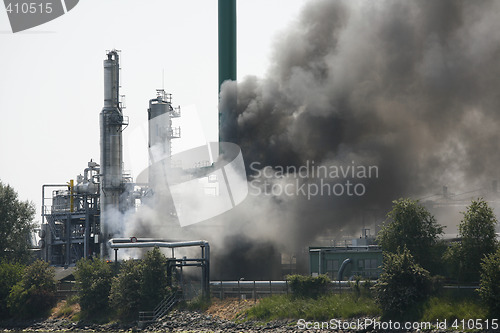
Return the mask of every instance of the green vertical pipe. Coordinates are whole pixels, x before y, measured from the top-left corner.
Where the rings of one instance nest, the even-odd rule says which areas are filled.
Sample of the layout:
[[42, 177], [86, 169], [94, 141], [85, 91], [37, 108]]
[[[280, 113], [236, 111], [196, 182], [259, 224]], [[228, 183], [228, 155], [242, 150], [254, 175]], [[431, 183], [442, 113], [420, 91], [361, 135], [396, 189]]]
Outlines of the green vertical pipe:
[[[229, 80], [236, 81], [237, 75], [237, 70], [236, 33], [236, 0], [218, 0], [218, 48], [219, 88], [219, 95], [221, 90], [221, 86], [224, 81]], [[226, 141], [222, 138], [220, 133], [221, 125], [224, 121], [224, 110], [219, 109], [219, 142]]]
[[237, 69], [236, 52], [236, 0], [218, 0], [218, 44], [219, 66], [219, 92], [222, 83], [227, 80], [236, 80]]

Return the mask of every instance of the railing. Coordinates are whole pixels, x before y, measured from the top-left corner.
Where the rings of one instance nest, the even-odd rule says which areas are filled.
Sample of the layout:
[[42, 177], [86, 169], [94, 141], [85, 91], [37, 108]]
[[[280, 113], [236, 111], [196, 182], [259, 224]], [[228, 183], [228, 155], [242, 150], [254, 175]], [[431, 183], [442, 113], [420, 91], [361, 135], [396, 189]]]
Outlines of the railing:
[[171, 116], [172, 118], [176, 118], [181, 116], [181, 111], [180, 106], [176, 107], [173, 107], [173, 111], [171, 112]]
[[78, 291], [75, 286], [75, 283], [70, 281], [61, 281], [61, 282], [57, 284], [56, 295], [57, 300], [64, 300], [69, 298], [78, 294]]
[[171, 138], [180, 138], [181, 136], [181, 131], [180, 127], [171, 127], [168, 133], [168, 137]]
[[[281, 281], [210, 281], [210, 288], [211, 296], [221, 299], [227, 298], [250, 299], [257, 299], [274, 295], [284, 294], [288, 294], [292, 293], [290, 285], [287, 280]], [[351, 288], [352, 281], [338, 281], [332, 280], [328, 286], [328, 291], [335, 293], [339, 293], [343, 291]]]
[[177, 291], [171, 295], [166, 297], [157, 305], [153, 311], [143, 311], [139, 312], [139, 322], [152, 322], [157, 320], [167, 314], [179, 300], [183, 292]]
[[211, 288], [210, 288], [212, 296], [222, 299], [226, 298], [253, 299], [280, 294], [288, 294], [290, 291], [288, 281], [211, 281], [210, 284]]

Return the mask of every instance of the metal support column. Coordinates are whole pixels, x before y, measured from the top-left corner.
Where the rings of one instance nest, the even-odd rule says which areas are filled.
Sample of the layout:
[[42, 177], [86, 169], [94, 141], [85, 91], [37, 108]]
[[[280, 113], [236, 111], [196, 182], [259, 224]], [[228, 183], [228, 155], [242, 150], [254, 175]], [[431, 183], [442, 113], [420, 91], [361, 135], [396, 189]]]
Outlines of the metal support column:
[[84, 251], [83, 258], [87, 258], [90, 256], [89, 253], [90, 232], [90, 218], [88, 201], [88, 197], [84, 195], [85, 215], [84, 244]]
[[66, 223], [66, 249], [66, 256], [64, 265], [67, 267], [70, 265], [71, 247], [71, 214], [69, 213], [67, 214]]

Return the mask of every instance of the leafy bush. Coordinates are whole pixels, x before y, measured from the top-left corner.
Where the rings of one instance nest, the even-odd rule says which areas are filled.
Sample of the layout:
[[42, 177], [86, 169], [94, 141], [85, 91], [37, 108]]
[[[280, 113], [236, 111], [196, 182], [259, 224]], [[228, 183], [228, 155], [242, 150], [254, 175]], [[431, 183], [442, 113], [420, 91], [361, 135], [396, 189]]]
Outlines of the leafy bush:
[[25, 266], [21, 264], [17, 263], [12, 263], [5, 260], [1, 260], [0, 263], [0, 319], [7, 318], [9, 314], [7, 306], [7, 299], [13, 286], [22, 279], [23, 273]]
[[464, 214], [464, 217], [459, 226], [459, 234], [462, 242], [455, 244], [446, 251], [445, 258], [447, 260], [450, 272], [460, 281], [470, 282], [474, 283], [479, 281], [480, 276], [481, 260], [488, 254], [495, 252], [497, 246], [495, 228], [497, 221], [492, 209], [483, 199], [473, 200]]
[[400, 199], [393, 202], [393, 208], [387, 215], [387, 219], [383, 224], [382, 228], [377, 237], [377, 241], [381, 245], [383, 252], [397, 253], [398, 249], [404, 246], [410, 251], [416, 263], [428, 269], [439, 266], [435, 261], [436, 255], [439, 245], [438, 238], [443, 232], [443, 226], [439, 225], [433, 215], [423, 206], [417, 201], [409, 199]]
[[500, 248], [496, 252], [491, 254], [484, 258], [481, 264], [481, 276], [479, 292], [482, 299], [488, 307], [491, 316], [498, 315], [500, 311]]
[[394, 253], [384, 253], [383, 273], [374, 287], [376, 300], [381, 307], [383, 311], [384, 316], [388, 318], [400, 319], [410, 314], [408, 310], [427, 298], [430, 294], [431, 290], [431, 280], [428, 272], [416, 263], [409, 250], [405, 247], [402, 252]]
[[290, 275], [286, 277], [289, 283], [294, 297], [308, 297], [315, 298], [326, 293], [328, 289], [328, 287], [330, 280], [327, 275], [320, 275], [316, 277], [299, 275]]
[[109, 305], [108, 298], [111, 290], [112, 272], [110, 265], [104, 261], [96, 258], [90, 259], [83, 258], [77, 262], [75, 276], [76, 283], [78, 290], [79, 302], [82, 310], [86, 317], [101, 317], [107, 313], [109, 309]]
[[39, 260], [25, 268], [21, 281], [20, 281], [13, 286], [7, 300], [7, 304], [11, 314], [16, 317], [23, 318], [31, 318], [39, 316], [44, 316], [48, 315], [51, 309], [56, 304], [56, 281], [54, 277], [54, 269], [43, 261]]
[[168, 285], [167, 258], [161, 253], [160, 248], [156, 247], [149, 251], [148, 251], [143, 261], [143, 265], [141, 287], [141, 296], [143, 301], [141, 305], [144, 310], [153, 310], [155, 306], [159, 304], [171, 291]]
[[128, 260], [122, 263], [119, 274], [113, 280], [109, 299], [112, 307], [116, 312], [120, 320], [132, 320], [137, 318], [139, 311], [149, 311], [154, 309], [162, 300], [174, 291], [168, 284], [167, 259], [161, 252], [159, 248], [155, 248], [147, 252], [145, 258], [141, 261]]
[[122, 263], [119, 275], [113, 278], [112, 283], [110, 297], [111, 306], [116, 312], [120, 320], [128, 319], [131, 320], [136, 318], [140, 309], [141, 299], [141, 280], [143, 272], [143, 268], [139, 261], [129, 260]]

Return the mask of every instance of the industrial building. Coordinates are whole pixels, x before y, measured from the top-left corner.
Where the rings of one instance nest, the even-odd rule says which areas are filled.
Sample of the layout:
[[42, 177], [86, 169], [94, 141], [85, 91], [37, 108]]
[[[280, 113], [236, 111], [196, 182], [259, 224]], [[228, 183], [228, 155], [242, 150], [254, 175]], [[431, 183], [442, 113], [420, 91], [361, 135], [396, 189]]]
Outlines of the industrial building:
[[[110, 259], [110, 241], [120, 235], [123, 227], [124, 212], [132, 210], [143, 201], [151, 197], [157, 181], [154, 177], [154, 173], [150, 172], [150, 182], [145, 184], [135, 184], [131, 176], [123, 172], [123, 150], [122, 133], [129, 123], [123, 112], [124, 107], [121, 101], [119, 78], [120, 74], [119, 51], [113, 50], [107, 52], [104, 62], [104, 106], [100, 114], [100, 164], [91, 160], [81, 174], [66, 183], [56, 184], [46, 184], [42, 186], [42, 224], [40, 232], [40, 246], [42, 258], [51, 264], [57, 266], [72, 266], [81, 258], [97, 256]], [[157, 90], [155, 98], [149, 100], [149, 107], [147, 111], [149, 127], [149, 138], [150, 164], [163, 160], [169, 160], [171, 153], [171, 140], [180, 137], [180, 129], [173, 127], [171, 119], [180, 117], [180, 107], [172, 107], [172, 96], [163, 90]]]
[[377, 279], [382, 272], [382, 264], [383, 256], [381, 247], [375, 244], [375, 239], [367, 233], [365, 228], [364, 235], [359, 238], [352, 239], [349, 243], [345, 242], [341, 245], [313, 247], [309, 247], [309, 263], [310, 275], [315, 276], [322, 274], [327, 274], [333, 280], [349, 280], [356, 276], [368, 279]]
[[[89, 162], [82, 175], [77, 176], [76, 180], [65, 180], [58, 184], [47, 184], [42, 186], [42, 221], [39, 244], [41, 257], [52, 265], [61, 266], [72, 266], [81, 258], [95, 256], [106, 258], [112, 257], [110, 242], [113, 238], [122, 237], [124, 212], [129, 211], [146, 202], [157, 201], [163, 202], [162, 214], [169, 217], [176, 218], [175, 208], [170, 201], [164, 199], [170, 195], [164, 186], [157, 186], [160, 181], [166, 181], [166, 173], [181, 173], [184, 180], [199, 179], [201, 174], [209, 176], [213, 164], [202, 162], [195, 166], [174, 170], [177, 166], [170, 165], [171, 149], [171, 140], [180, 137], [180, 129], [172, 125], [172, 119], [180, 116], [180, 107], [172, 107], [172, 96], [163, 90], [156, 90], [156, 96], [149, 100], [147, 114], [149, 127], [148, 148], [150, 164], [145, 181], [134, 183], [132, 178], [123, 172], [123, 142], [122, 133], [128, 125], [128, 118], [124, 113], [124, 107], [120, 93], [120, 52], [116, 50], [107, 51], [103, 64], [104, 72], [104, 101], [100, 117], [100, 160]], [[236, 0], [219, 0], [218, 8], [219, 42], [219, 88], [225, 80], [236, 80]], [[208, 185], [213, 193], [215, 186], [212, 178]], [[218, 114], [222, 122], [223, 116]]]
[[99, 178], [100, 168], [96, 162], [90, 161], [83, 175], [77, 177], [76, 185], [72, 179], [66, 184], [48, 184], [42, 186], [42, 215], [43, 221], [39, 235], [41, 239], [39, 243], [42, 259], [56, 266], [68, 266], [75, 263], [79, 258], [100, 255], [100, 238], [101, 233], [99, 195]]
[[[172, 107], [172, 97], [163, 90], [157, 90], [155, 98], [150, 99], [147, 111], [149, 128], [148, 143], [150, 166], [146, 171], [149, 181], [139, 184], [133, 182], [132, 177], [123, 171], [123, 152], [122, 133], [129, 123], [123, 112], [124, 107], [121, 101], [119, 78], [120, 74], [119, 51], [113, 50], [107, 52], [104, 62], [104, 106], [100, 114], [100, 164], [91, 160], [80, 175], [64, 184], [47, 184], [42, 186], [42, 216], [43, 220], [39, 235], [41, 239], [39, 244], [42, 259], [55, 266], [69, 267], [75, 265], [80, 258], [100, 257], [108, 259], [117, 258], [119, 249], [163, 247], [171, 249], [172, 257], [168, 259], [171, 268], [196, 267], [201, 268], [201, 290], [203, 295], [209, 295], [209, 279], [210, 247], [206, 240], [184, 241], [170, 241], [162, 239], [132, 237], [134, 235], [123, 235], [126, 212], [135, 212], [136, 207], [152, 200], [163, 200], [163, 194], [158, 184], [166, 182], [165, 173], [179, 173], [194, 179], [193, 169], [184, 169], [170, 165], [171, 151], [171, 140], [180, 137], [180, 129], [172, 126], [172, 118], [180, 117], [180, 107]], [[201, 247], [201, 253], [190, 258], [184, 256], [179, 259], [175, 257], [174, 248]], [[175, 216], [175, 207], [167, 205], [167, 217]]]

